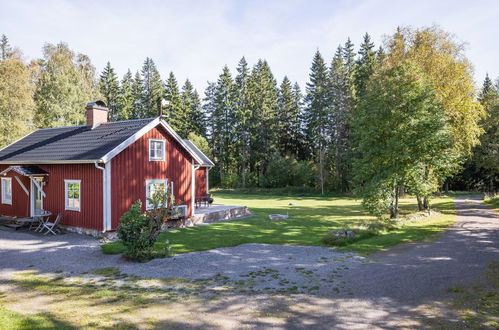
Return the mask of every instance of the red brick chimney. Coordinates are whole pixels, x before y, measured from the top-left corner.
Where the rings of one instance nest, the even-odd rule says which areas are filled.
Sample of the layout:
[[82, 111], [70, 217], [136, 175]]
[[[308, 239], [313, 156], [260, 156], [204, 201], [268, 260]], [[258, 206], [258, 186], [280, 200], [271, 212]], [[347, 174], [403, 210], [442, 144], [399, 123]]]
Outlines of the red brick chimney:
[[86, 104], [86, 124], [93, 127], [91, 128], [93, 129], [100, 125], [108, 121], [108, 109], [103, 101], [96, 101]]

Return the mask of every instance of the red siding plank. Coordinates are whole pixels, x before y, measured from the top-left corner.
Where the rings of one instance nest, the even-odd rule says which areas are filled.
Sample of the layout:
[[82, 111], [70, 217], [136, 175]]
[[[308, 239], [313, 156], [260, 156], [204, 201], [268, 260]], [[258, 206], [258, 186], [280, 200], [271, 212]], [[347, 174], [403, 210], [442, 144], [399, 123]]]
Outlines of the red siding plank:
[[[147, 133], [111, 160], [111, 168], [112, 230], [118, 229], [119, 219], [137, 200], [141, 200], [145, 209], [145, 197], [146, 191], [145, 180], [150, 179], [168, 179], [168, 182], [174, 182], [174, 193], [177, 201], [184, 205], [188, 205], [189, 217], [192, 213], [191, 206], [191, 188], [192, 158], [160, 125]], [[148, 146], [150, 138], [161, 139], [166, 139], [165, 154], [165, 161], [150, 161], [148, 156], [149, 148]]]
[[[67, 225], [99, 230], [103, 229], [102, 206], [102, 171], [96, 169], [93, 164], [62, 164], [58, 165], [37, 165], [49, 173], [44, 189], [46, 196], [43, 200], [43, 208], [51, 212], [54, 216], [59, 213], [64, 213], [62, 224]], [[29, 216], [30, 204], [30, 200], [17, 182], [13, 178], [13, 203], [12, 208], [6, 205], [0, 204], [0, 214], [10, 215], [20, 217]], [[63, 181], [67, 179], [81, 180], [81, 206], [80, 211], [75, 211], [65, 210], [65, 185]], [[27, 177], [20, 176], [27, 189], [30, 189], [30, 183]], [[9, 177], [17, 174], [12, 171], [7, 174]], [[1, 172], [10, 165], [0, 167]]]

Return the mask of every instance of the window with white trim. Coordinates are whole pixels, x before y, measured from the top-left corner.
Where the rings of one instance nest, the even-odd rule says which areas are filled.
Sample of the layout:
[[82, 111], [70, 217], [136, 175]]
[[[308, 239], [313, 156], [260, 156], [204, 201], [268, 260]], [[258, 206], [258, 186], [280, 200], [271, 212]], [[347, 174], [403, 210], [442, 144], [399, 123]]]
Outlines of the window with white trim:
[[81, 180], [64, 180], [65, 184], [65, 210], [80, 211], [81, 205]]
[[165, 140], [159, 139], [149, 139], [149, 161], [164, 161], [165, 159]]
[[1, 198], [2, 204], [8, 204], [12, 205], [12, 178], [8, 177], [3, 177], [5, 178], [1, 178]]
[[150, 209], [154, 206], [149, 202], [149, 198], [152, 198], [156, 192], [161, 191], [162, 191], [166, 192], [167, 186], [167, 179], [154, 179], [150, 180], [146, 180], [146, 209]]

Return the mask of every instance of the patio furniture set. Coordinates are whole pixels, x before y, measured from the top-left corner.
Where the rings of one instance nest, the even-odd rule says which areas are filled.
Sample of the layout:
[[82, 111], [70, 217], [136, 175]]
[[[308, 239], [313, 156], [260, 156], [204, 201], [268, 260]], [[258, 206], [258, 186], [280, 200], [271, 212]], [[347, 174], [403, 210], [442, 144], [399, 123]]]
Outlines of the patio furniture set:
[[49, 221], [53, 213], [46, 211], [31, 217], [20, 218], [5, 216], [0, 216], [0, 224], [12, 228], [16, 230], [20, 228], [27, 227], [31, 231], [42, 233], [46, 235], [49, 233], [56, 235], [60, 232], [59, 225], [62, 219], [63, 215], [61, 212], [56, 217], [54, 221]]
[[211, 196], [211, 194], [205, 194], [207, 195], [196, 196], [195, 199], [196, 208], [204, 207], [208, 207], [213, 203], [213, 199]]

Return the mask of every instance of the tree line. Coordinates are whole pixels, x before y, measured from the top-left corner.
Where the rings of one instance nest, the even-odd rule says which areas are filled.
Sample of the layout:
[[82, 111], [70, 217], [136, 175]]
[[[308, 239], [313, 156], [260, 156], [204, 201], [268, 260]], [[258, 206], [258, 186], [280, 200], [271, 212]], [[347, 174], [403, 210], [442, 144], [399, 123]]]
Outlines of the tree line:
[[399, 28], [377, 48], [366, 33], [357, 51], [350, 39], [338, 47], [328, 61], [317, 49], [312, 59], [309, 78], [304, 90], [286, 76], [278, 83], [268, 63], [262, 58], [252, 66], [242, 57], [233, 73], [226, 65], [216, 80], [209, 82], [202, 98], [188, 79], [180, 88], [173, 71], [163, 80], [153, 60], [147, 57], [142, 68], [134, 73], [130, 70], [120, 79], [109, 61], [98, 76], [88, 56], [74, 53], [65, 43], [44, 45], [42, 59], [24, 63], [20, 50], [13, 48], [5, 35], [0, 41], [0, 109], [2, 138], [0, 144], [6, 145], [34, 128], [82, 124], [84, 120], [83, 106], [90, 100], [103, 99], [109, 107], [111, 121], [155, 117], [161, 112], [176, 131], [183, 137], [192, 139], [215, 160], [216, 166], [210, 173], [211, 184], [226, 187], [270, 187], [299, 186], [315, 188], [321, 191], [357, 192], [363, 196], [373, 210], [396, 210], [397, 197], [403, 190], [419, 195], [421, 208], [426, 208], [428, 196], [445, 184], [452, 188], [496, 190], [498, 181], [498, 153], [497, 114], [499, 102], [499, 85], [487, 76], [482, 89], [476, 88], [473, 81], [472, 66], [465, 56], [462, 45], [449, 34], [436, 27], [418, 29]]

